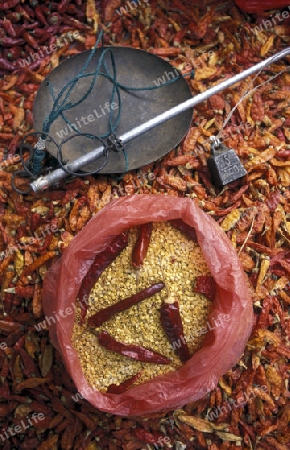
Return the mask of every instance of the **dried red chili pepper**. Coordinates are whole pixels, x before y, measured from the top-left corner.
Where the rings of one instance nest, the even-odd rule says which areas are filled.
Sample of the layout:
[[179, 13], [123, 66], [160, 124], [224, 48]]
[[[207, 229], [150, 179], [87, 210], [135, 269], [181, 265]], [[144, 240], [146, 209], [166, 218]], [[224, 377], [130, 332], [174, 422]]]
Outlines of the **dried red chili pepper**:
[[149, 222], [141, 225], [138, 228], [138, 237], [132, 252], [132, 263], [135, 268], [139, 268], [142, 266], [148, 250], [153, 227], [153, 223]]
[[3, 21], [3, 28], [5, 29], [6, 33], [12, 37], [16, 37], [16, 33], [14, 27], [12, 23], [9, 19], [7, 19]]
[[15, 60], [23, 56], [23, 51], [22, 47], [18, 46], [14, 47], [12, 47], [8, 49], [7, 57], [11, 60]]
[[134, 382], [136, 382], [141, 376], [143, 372], [142, 370], [138, 372], [138, 373], [127, 379], [123, 382], [118, 385], [114, 384], [111, 384], [107, 389], [107, 393], [116, 394], [120, 394], [124, 392], [130, 388]]
[[34, 10], [35, 9], [33, 9], [27, 4], [22, 4], [22, 7], [23, 9], [27, 14], [29, 18], [28, 20], [31, 21], [33, 20], [31, 19], [35, 17]]
[[209, 299], [207, 300], [213, 301], [215, 296], [216, 287], [216, 283], [213, 277], [211, 276], [197, 276], [196, 279], [194, 288], [194, 292], [199, 293], [204, 295]]
[[34, 50], [38, 50], [39, 46], [37, 42], [34, 38], [30, 33], [26, 31], [26, 32], [23, 33], [23, 37], [24, 39]]
[[0, 58], [0, 69], [3, 69], [8, 71], [12, 71], [16, 69], [15, 65], [12, 63], [3, 58]]
[[170, 221], [170, 223], [177, 229], [182, 232], [185, 236], [189, 238], [195, 242], [197, 242], [197, 236], [194, 228], [187, 224], [181, 219], [175, 219]]
[[238, 201], [247, 190], [248, 190], [249, 187], [246, 183], [246, 185], [242, 186], [237, 192], [230, 197], [231, 202], [234, 203]]
[[11, 9], [18, 5], [20, 2], [20, 0], [9, 0], [1, 4], [0, 5], [0, 10], [6, 10]]
[[15, 26], [14, 27], [15, 35], [17, 36], [14, 36], [18, 38], [22, 37], [23, 32], [26, 30], [27, 30], [27, 26], [23, 24]]
[[[38, 84], [30, 83], [26, 84], [24, 84], [21, 86], [19, 88], [20, 91], [25, 94], [32, 94], [36, 92], [38, 90], [39, 86]], [[38, 60], [37, 63], [39, 62]], [[30, 68], [32, 67], [31, 65]]]
[[45, 26], [48, 26], [48, 22], [47, 22], [41, 7], [40, 5], [37, 5], [35, 9], [36, 18], [38, 19], [40, 23], [41, 23]]
[[33, 297], [34, 287], [35, 286], [16, 286], [16, 287], [5, 289], [5, 293], [6, 292], [9, 294], [16, 294], [17, 296], [18, 297], [29, 298]]
[[21, 15], [17, 12], [13, 12], [15, 11], [11, 12], [10, 11], [6, 13], [5, 14], [6, 19], [10, 20], [12, 23], [16, 23], [20, 21], [21, 17]]
[[11, 321], [6, 319], [7, 320], [0, 320], [0, 329], [10, 333], [14, 333], [20, 330], [21, 324], [16, 322]]
[[82, 299], [88, 298], [91, 290], [96, 283], [102, 273], [115, 259], [128, 244], [128, 234], [124, 232], [120, 235], [114, 238], [108, 245], [104, 251], [97, 255], [89, 270], [87, 274], [84, 278], [81, 285], [80, 289], [78, 293], [78, 297], [82, 311], [81, 312], [81, 322], [82, 324], [86, 316], [87, 310], [87, 304], [82, 303]]
[[290, 158], [290, 150], [284, 149], [282, 149], [277, 152], [275, 156], [284, 160], [289, 160]]
[[172, 362], [168, 358], [152, 350], [138, 345], [132, 344], [128, 344], [122, 343], [118, 341], [107, 332], [105, 331], [99, 333], [93, 333], [98, 335], [99, 344], [106, 349], [123, 355], [136, 360], [144, 362], [159, 364], [169, 364]]
[[[43, 43], [48, 42], [51, 37], [51, 33], [46, 31], [46, 32], [42, 30], [41, 38], [40, 36], [37, 40], [37, 42], [40, 44], [45, 44]], [[45, 55], [45, 54], [42, 50], [41, 53]]]
[[190, 354], [188, 346], [184, 338], [183, 326], [182, 321], [180, 314], [178, 302], [176, 301], [171, 303], [164, 301], [161, 307], [160, 313], [160, 317], [161, 323], [166, 335], [176, 354], [181, 360], [184, 363], [190, 359]]
[[30, 72], [35, 71], [40, 67], [42, 61], [43, 60], [39, 59], [37, 60], [33, 63], [29, 65], [29, 68]]
[[165, 48], [155, 48], [149, 51], [156, 55], [162, 57], [176, 57], [180, 55], [181, 53], [181, 52], [180, 48], [176, 47], [169, 47]]
[[11, 47], [15, 46], [22, 45], [24, 44], [24, 40], [21, 38], [15, 38], [6, 36], [0, 39], [0, 45], [2, 45], [4, 47]]
[[234, 209], [236, 209], [240, 207], [241, 203], [242, 202], [238, 201], [237, 202], [233, 204], [233, 205], [229, 207], [224, 209], [216, 210], [214, 213], [214, 215], [219, 217], [225, 215], [226, 215]]
[[281, 196], [281, 192], [278, 190], [274, 192], [270, 195], [270, 198], [266, 201], [266, 205], [267, 205], [271, 212], [273, 212], [275, 211], [277, 207], [280, 202]]
[[62, 14], [66, 12], [69, 4], [70, 2], [70, 0], [62, 0], [59, 5], [58, 7], [58, 11]]
[[64, 16], [62, 22], [66, 25], [68, 25], [74, 28], [75, 29], [86, 30], [91, 29], [86, 25], [84, 24], [79, 21], [72, 18], [68, 16]]
[[22, 360], [23, 364], [23, 372], [26, 377], [40, 376], [40, 373], [38, 368], [34, 360], [33, 359], [27, 352], [24, 348], [19, 348], [18, 351]]
[[136, 429], [132, 430], [136, 438], [143, 442], [145, 442], [148, 444], [154, 445], [157, 441], [155, 435], [150, 432], [144, 429], [140, 428], [134, 428]]
[[54, 12], [49, 15], [48, 20], [49, 24], [54, 26], [59, 25], [62, 23], [62, 17], [58, 12]]
[[116, 314], [128, 309], [132, 306], [137, 304], [145, 299], [149, 298], [162, 290], [165, 286], [163, 282], [159, 282], [159, 283], [151, 285], [150, 287], [146, 288], [139, 292], [131, 296], [119, 301], [115, 304], [101, 310], [92, 316], [88, 318], [88, 325], [98, 327], [108, 320]]

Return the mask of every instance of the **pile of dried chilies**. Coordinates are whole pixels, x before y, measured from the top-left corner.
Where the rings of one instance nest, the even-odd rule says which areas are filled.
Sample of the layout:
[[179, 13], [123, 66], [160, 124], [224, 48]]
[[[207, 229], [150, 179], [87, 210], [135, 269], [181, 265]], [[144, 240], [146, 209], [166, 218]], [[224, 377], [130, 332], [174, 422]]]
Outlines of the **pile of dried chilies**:
[[[43, 194], [22, 196], [11, 188], [12, 173], [21, 167], [16, 150], [22, 136], [33, 128], [32, 111], [34, 97], [40, 83], [61, 59], [90, 48], [95, 43], [95, 31], [101, 23], [105, 24], [106, 43], [140, 48], [168, 58], [173, 66], [186, 73], [190, 67], [195, 67], [195, 78], [189, 81], [193, 96], [218, 82], [222, 76], [231, 76], [290, 44], [290, 24], [286, 19], [265, 28], [270, 12], [253, 17], [242, 13], [231, 0], [216, 2], [211, 0], [196, 2], [185, 0], [136, 2], [136, 8], [117, 13], [121, 0], [101, 1], [63, 0], [59, 3], [48, 0], [38, 1], [7, 0], [0, 4], [0, 270], [1, 292], [0, 321], [0, 442], [3, 449], [81, 449], [136, 450], [144, 448], [230, 450], [238, 449], [285, 450], [289, 449], [289, 373], [290, 237], [290, 140], [289, 73], [285, 72], [250, 95], [239, 105], [223, 132], [224, 144], [235, 149], [247, 169], [247, 178], [231, 184], [222, 191], [212, 185], [206, 164], [209, 153], [209, 136], [220, 131], [225, 118], [252, 82], [248, 79], [196, 107], [190, 131], [179, 147], [160, 161], [125, 175], [121, 181], [104, 177], [79, 179], [65, 182]], [[113, 199], [123, 194], [162, 193], [181, 197], [188, 196], [217, 221], [227, 234], [236, 249], [248, 277], [255, 313], [252, 336], [239, 363], [220, 379], [218, 387], [205, 395], [204, 399], [166, 415], [128, 419], [101, 413], [80, 397], [74, 400], [77, 393], [48, 337], [48, 330], [38, 326], [43, 319], [41, 300], [43, 278], [49, 266], [93, 215]], [[254, 82], [257, 86], [286, 67], [286, 62], [280, 61], [259, 75]], [[209, 287], [201, 278], [197, 286], [201, 292]], [[32, 413], [45, 415], [43, 420], [31, 421]], [[73, 42], [64, 39], [68, 33], [77, 32]], [[20, 60], [29, 59], [29, 64], [21, 67]], [[31, 56], [42, 50], [42, 57]]]

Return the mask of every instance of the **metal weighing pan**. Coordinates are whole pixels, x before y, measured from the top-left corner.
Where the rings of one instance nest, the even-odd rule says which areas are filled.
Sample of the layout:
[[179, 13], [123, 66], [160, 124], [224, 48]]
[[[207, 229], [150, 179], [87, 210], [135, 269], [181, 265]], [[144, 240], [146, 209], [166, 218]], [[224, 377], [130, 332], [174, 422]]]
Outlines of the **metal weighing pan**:
[[[129, 142], [125, 146], [128, 159], [127, 168], [124, 153], [109, 152], [108, 162], [100, 172], [108, 174], [113, 173], [120, 173], [138, 168], [159, 159], [180, 143], [190, 126], [193, 112], [193, 107], [178, 115]], [[116, 131], [117, 137], [166, 111], [175, 106], [191, 98], [190, 88], [184, 78], [180, 77], [177, 81], [153, 90], [131, 91], [121, 90], [121, 119]], [[154, 87], [159, 83], [165, 82], [178, 76], [178, 71], [163, 59], [148, 52], [127, 47], [109, 47], [113, 54], [115, 59], [118, 83], [126, 86], [140, 88], [150, 86]], [[88, 133], [99, 136], [109, 132], [109, 110], [113, 85], [111, 81], [103, 76], [99, 76], [92, 91], [86, 100], [75, 107], [65, 112], [65, 116], [78, 128], [81, 133]], [[35, 98], [33, 114], [35, 131], [42, 131], [43, 122], [52, 108], [53, 100], [49, 86], [49, 80], [55, 97], [72, 77], [76, 76], [89, 56], [90, 51], [86, 51], [64, 61], [48, 75], [41, 85]], [[100, 141], [82, 136], [72, 139], [63, 145], [62, 150], [65, 162], [71, 162], [99, 146]], [[57, 144], [76, 133], [63, 119], [60, 115], [51, 125], [49, 133]], [[88, 89], [92, 80], [92, 75], [79, 80], [69, 96], [69, 101], [78, 101]], [[86, 72], [94, 72], [103, 50], [98, 48]], [[94, 162], [82, 167], [82, 171], [94, 171], [98, 169], [104, 160], [104, 156]], [[57, 156], [56, 146], [49, 140], [45, 143], [47, 149], [53, 156]], [[111, 59], [108, 51], [104, 59], [111, 75], [113, 73]], [[118, 112], [116, 95], [113, 108], [115, 118]]]

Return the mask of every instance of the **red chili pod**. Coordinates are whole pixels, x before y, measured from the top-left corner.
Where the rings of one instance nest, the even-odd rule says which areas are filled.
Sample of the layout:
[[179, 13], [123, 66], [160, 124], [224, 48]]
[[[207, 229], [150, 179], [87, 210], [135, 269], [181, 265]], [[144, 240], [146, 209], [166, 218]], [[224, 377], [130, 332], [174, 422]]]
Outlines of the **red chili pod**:
[[45, 26], [48, 26], [48, 23], [45, 17], [41, 7], [39, 4], [37, 7], [36, 5], [35, 11], [36, 17], [39, 21], [41, 23]]
[[62, 14], [66, 13], [68, 6], [71, 0], [62, 0], [59, 5], [58, 9], [61, 14]]
[[29, 22], [33, 21], [31, 19], [35, 17], [35, 14], [33, 9], [27, 4], [22, 4], [22, 9], [27, 13]]
[[69, 16], [64, 16], [63, 19], [63, 23], [66, 25], [72, 26], [75, 29], [85, 30], [89, 30], [90, 28], [90, 27], [84, 24], [77, 20], [73, 19]]
[[60, 25], [63, 19], [62, 19], [61, 15], [57, 12], [54, 12], [50, 14], [48, 18], [48, 21], [50, 25]]
[[2, 69], [8, 71], [12, 71], [16, 69], [15, 65], [12, 63], [3, 58], [0, 58], [0, 69]]
[[122, 343], [118, 341], [106, 331], [99, 333], [98, 336], [99, 344], [106, 349], [123, 355], [132, 359], [144, 362], [159, 364], [170, 364], [171, 360], [164, 356], [150, 349], [134, 344], [128, 344]]
[[12, 23], [16, 23], [20, 21], [21, 17], [21, 15], [17, 12], [12, 11], [12, 12], [10, 11], [6, 13], [5, 14], [6, 19], [10, 20]]
[[23, 33], [23, 37], [26, 42], [35, 50], [38, 50], [39, 48], [39, 46], [37, 42], [34, 37], [27, 31]]
[[2, 24], [4, 29], [8, 35], [12, 37], [16, 37], [16, 33], [14, 27], [12, 23], [9, 19], [5, 19]]
[[142, 266], [148, 251], [151, 236], [153, 227], [153, 223], [149, 222], [141, 225], [138, 228], [138, 237], [132, 252], [132, 263], [135, 268], [139, 268]]
[[20, 87], [19, 88], [20, 91], [25, 94], [31, 94], [37, 92], [39, 85], [37, 84], [30, 83], [25, 85], [24, 85]]
[[194, 228], [185, 223], [182, 219], [175, 219], [170, 221], [170, 223], [177, 229], [182, 232], [185, 236], [189, 238], [195, 242], [197, 242], [197, 236]]
[[73, 4], [69, 4], [67, 10], [67, 14], [72, 15], [70, 16], [75, 16], [79, 19], [78, 20], [84, 19], [86, 16], [86, 15], [81, 9], [77, 8], [77, 6]]
[[81, 324], [85, 318], [87, 311], [87, 303], [84, 305], [82, 301], [83, 299], [88, 298], [91, 290], [104, 270], [108, 267], [128, 244], [128, 234], [124, 232], [120, 235], [114, 238], [108, 245], [104, 251], [97, 255], [87, 274], [83, 280], [80, 289], [78, 293], [78, 297], [82, 311], [81, 316]]
[[176, 300], [172, 303], [163, 302], [160, 312], [161, 313], [160, 318], [162, 326], [169, 341], [172, 346], [174, 351], [180, 358], [184, 363], [190, 359], [190, 352], [184, 337], [183, 327], [182, 320], [180, 315], [178, 302]]
[[29, 22], [31, 21], [29, 15], [23, 8], [22, 6], [18, 4], [15, 9], [16, 13], [18, 13], [21, 17], [22, 18], [28, 20]]
[[213, 301], [215, 296], [216, 287], [216, 283], [213, 277], [211, 276], [197, 276], [195, 281], [194, 292], [203, 294], [204, 295], [209, 299], [207, 300]]
[[22, 47], [18, 46], [14, 46], [16, 47], [12, 47], [8, 49], [7, 50], [7, 56], [9, 60], [13, 60], [13, 61], [17, 60], [22, 57], [23, 53], [23, 51]]
[[134, 436], [141, 441], [152, 445], [157, 444], [158, 446], [157, 440], [153, 433], [150, 432], [142, 428], [135, 428], [133, 431]]
[[288, 149], [282, 149], [284, 150], [280, 150], [276, 153], [275, 157], [277, 157], [283, 160], [290, 160], [290, 150]]
[[29, 65], [29, 70], [31, 71], [33, 71], [37, 70], [40, 66], [42, 61], [43, 60], [39, 59], [37, 60], [33, 63]]
[[26, 30], [33, 30], [38, 27], [40, 26], [39, 21], [35, 21], [31, 23], [25, 23], [24, 26]]
[[[42, 29], [42, 35], [37, 40], [38, 44], [40, 45], [44, 44], [44, 43], [49, 41], [51, 37], [51, 33], [49, 32], [44, 32]], [[43, 50], [40, 51], [44, 54], [45, 54]], [[49, 49], [48, 50], [49, 52]]]
[[4, 47], [12, 47], [25, 44], [24, 43], [24, 40], [21, 38], [14, 38], [6, 36], [0, 39], [0, 45], [2, 45]]
[[38, 367], [37, 367], [35, 362], [33, 359], [27, 352], [24, 348], [20, 347], [18, 350], [19, 353], [23, 363], [23, 372], [26, 377], [39, 376], [40, 374]]
[[24, 49], [27, 55], [30, 55], [35, 53], [35, 51], [30, 45], [26, 44], [25, 43]]
[[35, 38], [39, 38], [40, 37], [45, 33], [47, 32], [47, 29], [44, 30], [43, 28], [37, 27], [33, 29], [33, 35]]
[[14, 333], [18, 331], [20, 329], [21, 325], [20, 323], [11, 321], [11, 320], [6, 318], [5, 320], [1, 320], [0, 318], [0, 329], [10, 333]]
[[88, 325], [96, 327], [100, 326], [111, 318], [116, 314], [126, 310], [142, 301], [151, 297], [162, 290], [165, 286], [163, 282], [161, 282], [152, 285], [133, 295], [122, 300], [121, 300], [114, 304], [97, 312], [97, 313], [92, 316], [88, 318]]
[[6, 10], [11, 9], [18, 5], [20, 2], [20, 0], [9, 0], [1, 4], [0, 2], [0, 10]]
[[123, 382], [118, 385], [114, 384], [111, 384], [107, 389], [107, 393], [118, 394], [124, 393], [127, 390], [131, 387], [133, 383], [137, 381], [141, 376], [143, 372], [143, 370], [142, 370], [138, 372], [138, 373], [127, 379]]

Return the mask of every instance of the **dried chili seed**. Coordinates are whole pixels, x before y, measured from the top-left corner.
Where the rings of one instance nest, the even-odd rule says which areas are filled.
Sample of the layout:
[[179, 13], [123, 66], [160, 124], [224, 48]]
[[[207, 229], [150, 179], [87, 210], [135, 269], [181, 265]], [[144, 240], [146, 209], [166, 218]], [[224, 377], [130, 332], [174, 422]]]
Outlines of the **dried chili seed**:
[[97, 334], [100, 345], [108, 350], [113, 351], [133, 359], [144, 362], [159, 364], [169, 364], [172, 362], [168, 358], [152, 350], [138, 345], [132, 344], [126, 344], [119, 342], [114, 338], [108, 333], [108, 332], [104, 331]]
[[98, 327], [111, 318], [116, 314], [126, 310], [127, 309], [152, 296], [161, 291], [165, 286], [163, 282], [159, 282], [161, 283], [154, 284], [131, 296], [119, 301], [118, 302], [99, 311], [92, 316], [88, 318], [88, 325]]

